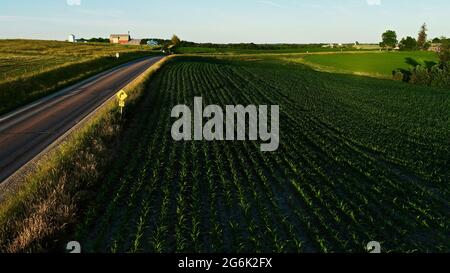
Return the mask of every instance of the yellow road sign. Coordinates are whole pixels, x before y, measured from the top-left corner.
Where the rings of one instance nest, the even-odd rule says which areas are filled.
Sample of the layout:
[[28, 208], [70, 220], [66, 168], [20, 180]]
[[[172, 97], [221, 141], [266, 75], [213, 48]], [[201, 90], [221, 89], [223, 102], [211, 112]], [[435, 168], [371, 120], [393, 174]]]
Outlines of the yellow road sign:
[[119, 101], [124, 101], [126, 100], [128, 96], [124, 90], [119, 91], [117, 94], [117, 98], [118, 96]]
[[125, 106], [125, 100], [126, 100], [128, 96], [124, 90], [120, 90], [117, 94], [117, 97], [119, 101], [120, 112], [122, 116], [123, 110], [123, 109]]

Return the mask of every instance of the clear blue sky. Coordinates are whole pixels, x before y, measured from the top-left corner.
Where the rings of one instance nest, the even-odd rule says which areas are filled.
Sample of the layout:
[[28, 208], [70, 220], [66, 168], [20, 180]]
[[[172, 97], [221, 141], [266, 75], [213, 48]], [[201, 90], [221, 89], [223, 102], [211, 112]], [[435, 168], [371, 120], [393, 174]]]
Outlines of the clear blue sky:
[[9, 38], [27, 38], [65, 40], [72, 33], [79, 37], [107, 37], [112, 33], [125, 33], [130, 30], [134, 38], [153, 37], [168, 38], [175, 33], [185, 40], [200, 42], [240, 42], [273, 43], [279, 42], [294, 43], [333, 42], [378, 42], [383, 31], [387, 29], [395, 29], [401, 38], [407, 35], [416, 36], [420, 26], [425, 21], [429, 26], [431, 36], [450, 36], [450, 1], [446, 0], [18, 0], [0, 0], [0, 39]]

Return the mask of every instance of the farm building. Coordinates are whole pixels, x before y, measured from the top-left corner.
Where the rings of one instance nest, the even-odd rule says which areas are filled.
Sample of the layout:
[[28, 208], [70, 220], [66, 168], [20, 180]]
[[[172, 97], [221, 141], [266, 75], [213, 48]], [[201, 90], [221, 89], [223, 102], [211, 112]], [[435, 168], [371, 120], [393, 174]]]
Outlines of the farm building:
[[140, 45], [142, 41], [142, 39], [133, 39], [129, 41], [128, 44], [129, 45]]
[[432, 43], [428, 50], [434, 52], [438, 52], [438, 54], [441, 50], [441, 48], [442, 44], [440, 43]]
[[159, 43], [155, 40], [151, 40], [147, 42], [147, 45], [150, 46], [159, 46]]
[[335, 45], [332, 43], [328, 44], [326, 44], [321, 47], [325, 48], [334, 48]]
[[114, 34], [110, 35], [110, 43], [115, 44], [127, 44], [131, 41], [131, 37], [130, 34]]
[[70, 34], [68, 37], [68, 42], [74, 43], [78, 42], [76, 40], [76, 38], [74, 34]]

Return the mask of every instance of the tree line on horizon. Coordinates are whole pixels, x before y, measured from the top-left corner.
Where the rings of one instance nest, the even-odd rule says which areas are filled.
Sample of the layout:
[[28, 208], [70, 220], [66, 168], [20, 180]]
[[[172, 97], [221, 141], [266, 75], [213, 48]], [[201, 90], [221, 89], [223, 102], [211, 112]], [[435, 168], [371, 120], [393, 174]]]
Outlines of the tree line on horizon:
[[428, 41], [428, 28], [425, 22], [420, 28], [417, 38], [414, 38], [410, 36], [405, 37], [398, 41], [398, 37], [396, 31], [392, 30], [388, 30], [382, 34], [382, 42], [380, 42], [380, 45], [383, 49], [390, 50], [397, 48], [397, 49], [405, 51], [420, 50], [429, 50], [433, 44], [440, 44], [440, 51], [445, 50], [445, 48], [449, 46], [450, 42], [450, 39], [443, 36], [438, 38], [438, 37]]

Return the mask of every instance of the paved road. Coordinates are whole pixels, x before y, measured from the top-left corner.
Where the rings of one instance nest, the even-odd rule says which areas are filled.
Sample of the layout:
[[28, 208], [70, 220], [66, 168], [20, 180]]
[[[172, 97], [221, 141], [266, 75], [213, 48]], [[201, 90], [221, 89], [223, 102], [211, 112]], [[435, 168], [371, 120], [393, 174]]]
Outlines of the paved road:
[[43, 151], [51, 144], [115, 94], [163, 57], [154, 57], [139, 60], [126, 64], [106, 73], [101, 74], [81, 83], [65, 89], [55, 94], [0, 118], [0, 183], [2, 182]]

